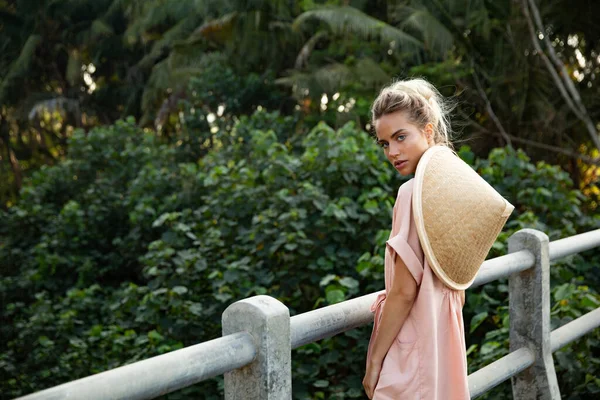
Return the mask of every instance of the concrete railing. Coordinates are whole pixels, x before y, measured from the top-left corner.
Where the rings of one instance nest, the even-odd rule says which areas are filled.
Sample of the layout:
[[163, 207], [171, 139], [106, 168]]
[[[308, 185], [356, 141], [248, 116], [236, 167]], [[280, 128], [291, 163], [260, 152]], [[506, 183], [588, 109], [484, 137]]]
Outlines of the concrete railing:
[[[277, 300], [267, 296], [258, 296], [238, 301], [227, 308], [223, 315], [223, 337], [71, 382], [23, 397], [22, 400], [55, 399], [148, 399], [186, 387], [218, 375], [225, 374], [225, 399], [263, 400], [288, 399], [292, 398], [291, 350], [305, 344], [333, 336], [345, 331], [371, 323], [374, 317], [369, 308], [379, 293], [374, 293], [291, 317], [288, 308]], [[514, 398], [521, 400], [536, 399], [561, 399], [552, 358], [553, 352], [600, 326], [600, 308], [550, 332], [550, 261], [600, 246], [600, 229], [549, 243], [548, 237], [542, 232], [526, 229], [514, 234], [509, 240], [509, 255], [485, 261], [472, 287], [476, 287], [500, 278], [509, 277], [510, 340], [510, 353], [468, 376], [471, 398], [477, 397], [511, 377]]]

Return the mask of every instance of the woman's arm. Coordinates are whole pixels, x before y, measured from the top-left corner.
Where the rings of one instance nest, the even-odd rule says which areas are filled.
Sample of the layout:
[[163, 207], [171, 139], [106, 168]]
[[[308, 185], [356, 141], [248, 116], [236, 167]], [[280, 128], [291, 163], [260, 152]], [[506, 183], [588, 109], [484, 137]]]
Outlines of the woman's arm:
[[395, 256], [395, 271], [393, 281], [386, 297], [378, 331], [375, 337], [364, 380], [363, 385], [369, 398], [371, 398], [379, 377], [379, 373], [384, 359], [394, 340], [400, 331], [413, 305], [417, 292], [417, 287], [416, 282], [403, 261], [399, 256]]

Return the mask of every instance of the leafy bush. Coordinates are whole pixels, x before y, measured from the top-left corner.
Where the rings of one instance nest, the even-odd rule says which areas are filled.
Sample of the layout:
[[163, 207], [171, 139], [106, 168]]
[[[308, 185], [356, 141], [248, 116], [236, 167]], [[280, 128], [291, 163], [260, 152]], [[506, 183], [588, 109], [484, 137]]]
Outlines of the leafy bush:
[[[240, 117], [231, 130], [217, 129], [210, 133], [219, 140], [199, 159], [176, 140], [168, 146], [128, 121], [73, 136], [67, 161], [34, 174], [17, 205], [0, 214], [0, 295], [3, 301], [0, 352], [1, 396], [14, 397], [220, 336], [220, 315], [231, 302], [261, 293], [274, 296], [289, 306], [292, 315], [383, 288], [383, 247], [388, 234], [396, 188], [402, 183], [369, 136], [349, 123], [336, 131], [321, 123], [305, 133], [292, 118], [259, 111], [248, 117]], [[524, 227], [540, 228], [556, 238], [597, 227], [598, 221], [581, 213], [581, 199], [564, 173], [552, 166], [531, 164], [523, 153], [505, 149], [495, 150], [487, 160], [476, 160], [465, 147], [460, 152], [517, 207], [493, 251], [493, 256], [504, 254], [507, 236]], [[361, 382], [370, 326], [298, 348], [293, 355], [294, 398], [362, 398]], [[465, 316], [469, 336], [471, 368], [479, 368], [507, 351], [506, 281], [469, 292]], [[598, 305], [596, 270], [579, 255], [553, 266], [553, 323], [557, 326]], [[556, 354], [563, 392], [584, 396], [597, 391], [595, 357], [598, 332], [570, 346], [572, 352]], [[172, 400], [192, 396], [216, 399], [222, 396], [222, 377], [168, 395]], [[542, 183], [552, 196], [534, 189]], [[582, 275], [594, 280], [583, 287]], [[495, 394], [508, 397], [505, 388]]]
[[[541, 162], [534, 165], [521, 150], [516, 151], [511, 148], [493, 150], [486, 159], [475, 159], [467, 148], [463, 148], [460, 153], [463, 158], [471, 161], [480, 174], [515, 206], [515, 210], [490, 253], [490, 258], [505, 254], [508, 237], [520, 229], [531, 228], [545, 232], [549, 237], [550, 241], [598, 228], [600, 220], [597, 215], [592, 217], [582, 211], [584, 198], [579, 191], [573, 189], [573, 183], [566, 172], [557, 167]], [[503, 280], [468, 291], [464, 317], [468, 329], [467, 342], [469, 349], [469, 371], [472, 372], [507, 354], [509, 346], [508, 337], [509, 324], [508, 313], [508, 279]], [[551, 322], [553, 330], [597, 307], [600, 303], [597, 291], [590, 289], [600, 287], [599, 266], [590, 259], [599, 253], [597, 249], [583, 254], [571, 256], [551, 263], [552, 318]], [[596, 371], [598, 367], [598, 341], [600, 334], [596, 331], [555, 353], [555, 361], [561, 392], [574, 399], [584, 398], [591, 393], [597, 393], [597, 383], [591, 384], [589, 371]], [[498, 399], [512, 399], [510, 380], [487, 394], [485, 398]]]

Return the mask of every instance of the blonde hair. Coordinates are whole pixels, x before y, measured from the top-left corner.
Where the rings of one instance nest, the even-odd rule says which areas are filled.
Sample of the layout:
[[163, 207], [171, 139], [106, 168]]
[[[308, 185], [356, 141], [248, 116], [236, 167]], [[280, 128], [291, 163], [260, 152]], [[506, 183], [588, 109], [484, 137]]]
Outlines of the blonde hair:
[[444, 145], [452, 149], [452, 144], [450, 140], [451, 132], [451, 126], [448, 116], [453, 106], [446, 101], [435, 87], [424, 79], [417, 78], [395, 82], [383, 88], [371, 106], [372, 126], [375, 126], [375, 122], [384, 115], [399, 111], [408, 111], [410, 121], [422, 129], [429, 123], [433, 124], [434, 143]]

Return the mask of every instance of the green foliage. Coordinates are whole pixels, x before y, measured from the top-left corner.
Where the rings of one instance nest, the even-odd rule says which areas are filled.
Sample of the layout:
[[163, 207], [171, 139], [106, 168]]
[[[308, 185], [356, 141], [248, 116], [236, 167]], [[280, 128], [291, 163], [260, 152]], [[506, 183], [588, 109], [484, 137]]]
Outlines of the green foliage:
[[38, 35], [31, 35], [27, 40], [24, 45], [20, 55], [13, 63], [6, 74], [0, 85], [0, 99], [5, 99], [11, 91], [15, 91], [15, 85], [29, 73], [36, 49], [41, 41], [41, 37]]
[[[528, 143], [527, 153], [534, 158], [562, 164], [576, 181], [587, 167], [569, 164], [571, 156], [582, 153], [595, 158], [586, 129], [568, 107], [534, 47], [519, 2], [480, 0], [476, 1], [450, 0], [365, 1], [315, 0], [296, 2], [277, 0], [265, 1], [129, 0], [19, 0], [0, 3], [0, 98], [4, 107], [0, 111], [0, 203], [4, 208], [13, 204], [21, 187], [21, 176], [29, 176], [37, 167], [59, 161], [67, 152], [66, 142], [76, 126], [88, 129], [133, 114], [142, 126], [164, 127], [166, 119], [175, 119], [178, 101], [192, 98], [187, 89], [191, 79], [205, 77], [204, 59], [216, 56], [241, 79], [259, 77], [267, 88], [275, 82], [296, 99], [310, 126], [320, 119], [337, 128], [351, 120], [364, 127], [369, 122], [368, 106], [381, 86], [393, 79], [419, 75], [427, 77], [446, 94], [463, 93], [458, 112], [470, 127], [468, 134], [474, 136], [478, 156], [486, 156], [490, 149], [504, 143], [499, 124], [518, 143]], [[554, 1], [541, 8], [546, 32], [577, 88], [593, 122], [598, 119], [596, 72], [599, 30], [592, 17], [599, 3], [587, 0]], [[339, 93], [339, 103], [322, 111], [321, 96]], [[268, 99], [266, 92], [254, 91], [258, 105]], [[570, 149], [566, 152], [547, 152], [548, 145]], [[584, 13], [563, 13], [564, 8], [588, 10]], [[277, 109], [291, 115], [292, 106]]]
[[[269, 127], [284, 127], [287, 121], [276, 114], [257, 113], [237, 124], [235, 140], [210, 152], [196, 164], [180, 146], [164, 147], [151, 135], [143, 133], [129, 121], [74, 136], [68, 161], [36, 173], [23, 193], [22, 202], [3, 213], [1, 256], [2, 276], [0, 290], [7, 310], [3, 313], [2, 338], [3, 392], [11, 397], [219, 336], [220, 314], [230, 302], [256, 294], [269, 294], [284, 300], [294, 313], [308, 311], [317, 305], [339, 301], [359, 293], [359, 274], [353, 270], [360, 255], [370, 250], [370, 233], [374, 227], [383, 227], [389, 218], [391, 169], [385, 167], [378, 148], [368, 136], [349, 125], [336, 132], [323, 124], [292, 142], [282, 143]], [[201, 391], [217, 394], [215, 383], [206, 383]], [[333, 275], [323, 282], [323, 271]], [[357, 357], [365, 356], [357, 349]], [[357, 364], [355, 374], [362, 370]]]
[[243, 76], [238, 75], [225, 61], [222, 55], [214, 53], [204, 57], [199, 65], [203, 73], [188, 82], [185, 96], [180, 99], [176, 106], [177, 113], [168, 110], [157, 118], [161, 134], [177, 142], [178, 156], [186, 160], [194, 160], [205, 155], [211, 148], [219, 148], [233, 144], [256, 128], [258, 124], [277, 132], [280, 141], [284, 141], [296, 133], [297, 116], [282, 118], [273, 118], [267, 113], [260, 113], [249, 123], [236, 124], [239, 120], [248, 122], [247, 116], [258, 110], [282, 109], [290, 106], [289, 98], [272, 83], [272, 73], [267, 71], [260, 75], [253, 73]]
[[[292, 118], [258, 110], [236, 121], [227, 113], [204, 138], [220, 144], [209, 147], [201, 158], [181, 143], [202, 132], [187, 113], [188, 136], [167, 145], [129, 121], [73, 135], [67, 160], [53, 167], [43, 168], [30, 179], [18, 204], [0, 214], [0, 295], [3, 300], [0, 355], [1, 393], [10, 398], [220, 336], [220, 314], [231, 302], [258, 294], [272, 295], [287, 304], [293, 315], [381, 289], [383, 282], [383, 251], [396, 189], [401, 183], [370, 137], [350, 123], [336, 131], [321, 123], [308, 132], [287, 133], [297, 124]], [[491, 255], [504, 254], [507, 235], [526, 226], [546, 230], [553, 239], [597, 227], [598, 221], [582, 214], [580, 198], [566, 174], [558, 168], [541, 163], [533, 166], [522, 152], [498, 148], [485, 160], [475, 158], [467, 147], [459, 152], [517, 207]], [[361, 382], [370, 326], [296, 349], [293, 356], [294, 398], [362, 398]], [[500, 282], [469, 292], [465, 311], [471, 371], [507, 353], [507, 282]], [[597, 266], [578, 255], [553, 266], [553, 326], [558, 326], [599, 305]], [[584, 397], [598, 390], [595, 379], [598, 333], [590, 334], [556, 354], [562, 392]], [[222, 377], [166, 396], [173, 399], [202, 394], [207, 399], [221, 398]], [[501, 387], [490, 395], [494, 398], [510, 397]], [[541, 182], [554, 196], [532, 190]], [[211, 108], [227, 99], [218, 98]], [[233, 123], [231, 131], [221, 128]]]
[[362, 40], [378, 39], [387, 47], [390, 43], [394, 43], [393, 48], [397, 49], [403, 47], [407, 47], [414, 51], [422, 46], [421, 42], [397, 28], [387, 24], [362, 12], [355, 7], [345, 6], [339, 7], [330, 7], [316, 8], [306, 11], [296, 18], [294, 24], [297, 28], [311, 19], [315, 19], [325, 23], [334, 34], [341, 37], [353, 35], [358, 35]]
[[[393, 77], [425, 76], [446, 95], [463, 92], [457, 112], [478, 140], [477, 155], [463, 147], [461, 155], [517, 207], [489, 257], [505, 254], [507, 236], [524, 227], [540, 229], [554, 239], [597, 228], [599, 219], [590, 217], [584, 197], [572, 187], [586, 166], [570, 164], [569, 174], [557, 166], [530, 160], [521, 150], [496, 149], [494, 113], [509, 134], [594, 155], [578, 120], [569, 113], [533, 48], [519, 5], [508, 2], [415, 0], [399, 2], [336, 1], [217, 1], [61, 0], [0, 2], [0, 97], [4, 100], [0, 115], [0, 205], [0, 269], [1, 324], [0, 329], [0, 393], [10, 398], [219, 336], [219, 315], [230, 302], [256, 294], [276, 295], [296, 314], [382, 288], [383, 254], [396, 187], [401, 183], [361, 128], [367, 123], [373, 94]], [[297, 350], [293, 356], [295, 398], [359, 398], [369, 326]], [[542, 12], [556, 49], [571, 74], [579, 67], [582, 79], [576, 85], [593, 118], [597, 119], [597, 77], [594, 73], [599, 30], [593, 18], [596, 2], [580, 0], [547, 4]], [[507, 353], [507, 284], [503, 280], [469, 292], [465, 311], [471, 371]], [[600, 255], [597, 250], [564, 259], [552, 265], [552, 323], [555, 328], [598, 305]], [[598, 333], [594, 332], [555, 354], [562, 392], [575, 399], [598, 395]], [[223, 383], [218, 379], [169, 395], [173, 399], [202, 394], [207, 398], [220, 398]], [[73, 130], [73, 126], [89, 127], [134, 114], [144, 127], [155, 122], [156, 132], [142, 130], [131, 119], [87, 132]], [[530, 147], [527, 152], [536, 159], [554, 160], [553, 154]], [[506, 384], [487, 395], [491, 398], [510, 398]], [[591, 11], [582, 15], [560, 12], [564, 6]], [[598, 179], [590, 168], [580, 187]], [[29, 177], [19, 196], [21, 176]], [[587, 60], [582, 68], [578, 53]]]
[[[541, 162], [534, 165], [523, 151], [510, 148], [493, 150], [487, 159], [476, 159], [468, 147], [463, 147], [459, 152], [462, 158], [473, 163], [474, 168], [515, 206], [515, 210], [488, 256], [495, 257], [507, 253], [506, 241], [511, 234], [521, 229], [528, 228], [538, 229], [549, 235], [550, 241], [598, 228], [600, 221], [597, 215], [592, 217], [582, 211], [584, 198], [578, 190], [574, 190], [570, 176], [558, 167]], [[509, 321], [508, 316], [508, 281], [504, 279], [467, 292], [467, 304], [464, 310], [465, 323], [468, 330], [467, 345], [469, 352], [469, 371], [472, 372], [507, 354]], [[595, 257], [588, 252], [585, 256], [579, 255], [571, 256], [553, 263], [551, 268], [552, 314], [552, 330], [598, 307], [600, 297], [597, 291], [590, 289], [600, 287], [597, 263], [588, 258]], [[587, 372], [597, 369], [600, 361], [597, 356], [599, 333], [594, 331], [555, 354], [555, 363], [562, 393], [574, 399], [586, 398], [599, 390]], [[487, 399], [512, 399], [510, 384], [506, 383], [486, 394]]]

